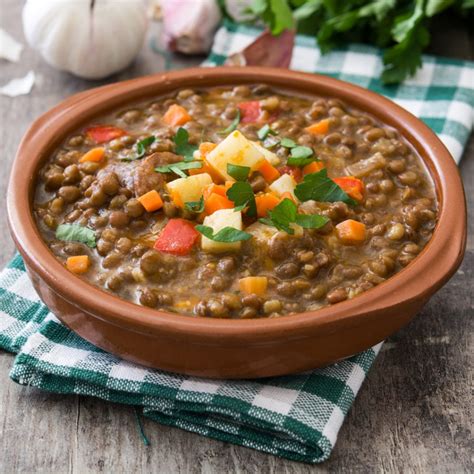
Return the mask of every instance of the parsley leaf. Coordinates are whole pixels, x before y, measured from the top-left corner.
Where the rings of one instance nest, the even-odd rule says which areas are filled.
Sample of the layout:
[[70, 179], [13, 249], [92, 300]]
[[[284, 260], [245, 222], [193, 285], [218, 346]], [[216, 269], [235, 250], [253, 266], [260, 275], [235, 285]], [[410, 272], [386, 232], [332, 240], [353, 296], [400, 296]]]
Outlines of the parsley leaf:
[[121, 158], [122, 161], [134, 161], [140, 159], [144, 157], [146, 153], [146, 149], [152, 144], [156, 141], [156, 137], [152, 136], [149, 136], [137, 142], [135, 146], [135, 154], [131, 155]]
[[225, 128], [225, 129], [218, 132], [221, 135], [225, 135], [230, 133], [237, 129], [241, 119], [241, 116], [240, 109], [238, 109], [236, 117], [233, 120], [228, 127]]
[[260, 140], [264, 140], [266, 139], [268, 135], [274, 135], [277, 133], [273, 130], [272, 130], [268, 124], [266, 124], [257, 131], [257, 135]]
[[304, 146], [297, 146], [293, 148], [292, 147], [290, 156], [287, 161], [287, 165], [294, 166], [302, 167], [307, 165], [316, 160], [313, 155], [313, 151], [311, 148]]
[[155, 168], [155, 171], [161, 173], [170, 173], [172, 172], [176, 174], [181, 177], [187, 177], [183, 170], [193, 169], [197, 169], [202, 168], [203, 164], [201, 161], [182, 161], [184, 162], [179, 162], [166, 165]]
[[284, 231], [291, 235], [294, 235], [294, 228], [290, 225], [295, 223], [307, 229], [317, 229], [323, 227], [329, 220], [326, 216], [316, 215], [299, 214], [297, 211], [297, 206], [291, 199], [285, 198], [273, 210], [268, 213], [269, 218], [262, 218], [258, 220], [266, 225], [273, 226], [280, 230]]
[[199, 148], [195, 145], [191, 145], [189, 142], [189, 134], [187, 130], [182, 127], [180, 127], [177, 131], [174, 137], [174, 142], [176, 146], [176, 154], [183, 156], [185, 162], [192, 161], [193, 159], [193, 153]]
[[64, 241], [72, 241], [79, 242], [83, 243], [92, 248], [96, 247], [96, 236], [94, 230], [87, 227], [75, 224], [62, 224], [57, 227], [56, 232], [56, 239]]
[[327, 169], [323, 169], [316, 173], [307, 174], [304, 178], [303, 182], [299, 183], [295, 188], [295, 196], [301, 201], [313, 200], [323, 202], [336, 202], [341, 201], [351, 205], [357, 205], [356, 201], [351, 198], [332, 180], [327, 175]]
[[286, 138], [282, 138], [280, 142], [280, 145], [286, 148], [292, 148], [297, 147], [297, 145], [292, 139]]
[[[229, 199], [234, 202], [236, 208], [241, 206], [248, 207], [247, 215], [253, 218], [257, 214], [255, 198], [252, 188], [248, 182], [236, 182], [227, 190], [226, 194]], [[244, 208], [240, 208], [240, 210]]]
[[209, 239], [218, 242], [235, 242], [244, 241], [249, 239], [253, 236], [246, 232], [237, 229], [232, 227], [225, 227], [220, 230], [214, 234], [214, 231], [211, 227], [202, 225], [197, 225], [195, 228], [196, 230]]
[[245, 181], [248, 177], [250, 173], [251, 169], [250, 167], [237, 165], [229, 163], [227, 165], [227, 173], [237, 181]]
[[202, 213], [204, 210], [204, 198], [202, 195], [199, 201], [193, 201], [185, 202], [185, 208], [190, 211], [196, 213]]

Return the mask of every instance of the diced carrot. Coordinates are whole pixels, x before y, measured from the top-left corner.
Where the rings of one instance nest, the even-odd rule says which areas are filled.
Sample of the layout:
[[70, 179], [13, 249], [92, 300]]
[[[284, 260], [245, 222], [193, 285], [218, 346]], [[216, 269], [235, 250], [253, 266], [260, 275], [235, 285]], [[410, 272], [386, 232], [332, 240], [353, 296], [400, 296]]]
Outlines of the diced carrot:
[[280, 177], [280, 174], [278, 170], [273, 166], [271, 164], [268, 160], [264, 160], [260, 166], [259, 165], [258, 170], [265, 180], [269, 183], [271, 183]]
[[72, 272], [77, 274], [81, 274], [87, 272], [90, 263], [88, 255], [78, 255], [72, 256], [67, 258], [66, 265], [67, 269]]
[[172, 126], [184, 125], [185, 124], [192, 119], [192, 118], [184, 107], [176, 104], [172, 104], [167, 111], [163, 117], [163, 121], [169, 125]]
[[289, 192], [284, 192], [280, 197], [280, 202], [284, 200], [285, 199], [289, 199], [295, 202], [295, 197]]
[[175, 219], [170, 219], [160, 234], [154, 245], [154, 248], [159, 251], [176, 255], [187, 255], [190, 253], [193, 246], [198, 240], [200, 235], [198, 231], [196, 231], [192, 223], [184, 219], [179, 218]]
[[231, 209], [235, 207], [234, 203], [226, 197], [216, 193], [212, 193], [205, 201], [205, 211], [208, 216], [219, 210], [224, 209]]
[[224, 186], [226, 190], [226, 191], [232, 187], [235, 183], [236, 182], [230, 181], [225, 181]]
[[329, 123], [330, 125], [329, 119], [324, 119], [305, 128], [304, 130], [312, 134], [326, 134], [329, 130]]
[[138, 201], [140, 202], [147, 212], [151, 212], [155, 211], [159, 209], [163, 206], [163, 201], [159, 193], [155, 190], [152, 190], [138, 197]]
[[79, 161], [80, 163], [87, 162], [98, 162], [102, 160], [105, 155], [105, 149], [101, 147], [97, 147], [91, 149], [82, 156]]
[[214, 168], [207, 162], [205, 158], [203, 158], [203, 166], [200, 168], [189, 169], [189, 175], [195, 175], [203, 173], [206, 173], [210, 175], [213, 181], [217, 183], [221, 183], [222, 182], [222, 178], [220, 174], [216, 172]]
[[338, 239], [344, 244], [351, 245], [355, 245], [360, 244], [364, 242], [366, 237], [366, 227], [363, 223], [350, 219], [348, 219], [336, 225], [336, 231]]
[[98, 125], [90, 127], [85, 130], [86, 135], [97, 144], [108, 142], [114, 139], [128, 134], [125, 130], [124, 130], [114, 126], [102, 125]]
[[318, 172], [322, 170], [325, 166], [323, 162], [319, 161], [314, 161], [304, 167], [303, 168], [303, 175], [305, 175]]
[[268, 281], [267, 277], [261, 276], [249, 276], [251, 277], [246, 277], [239, 279], [239, 287], [241, 292], [249, 294], [264, 295], [267, 289]]
[[226, 197], [226, 193], [227, 189], [224, 185], [218, 185], [213, 183], [205, 187], [203, 191], [203, 196], [205, 200], [213, 193]]
[[172, 190], [170, 194], [170, 196], [176, 206], [183, 208], [184, 206], [184, 204], [179, 193], [174, 190]]
[[296, 182], [300, 182], [302, 178], [302, 172], [301, 168], [294, 166], [289, 165], [285, 165], [277, 169], [281, 175], [286, 174], [288, 174], [293, 177]]
[[203, 160], [207, 155], [207, 154], [217, 147], [217, 144], [210, 142], [202, 142], [199, 146], [199, 151]]
[[359, 179], [351, 176], [335, 178], [332, 180], [341, 187], [349, 196], [358, 201], [362, 201], [363, 199], [364, 187], [364, 183]]
[[257, 212], [258, 217], [266, 217], [269, 211], [270, 211], [277, 205], [282, 201], [276, 195], [272, 193], [264, 193], [266, 194], [259, 195], [255, 197]]

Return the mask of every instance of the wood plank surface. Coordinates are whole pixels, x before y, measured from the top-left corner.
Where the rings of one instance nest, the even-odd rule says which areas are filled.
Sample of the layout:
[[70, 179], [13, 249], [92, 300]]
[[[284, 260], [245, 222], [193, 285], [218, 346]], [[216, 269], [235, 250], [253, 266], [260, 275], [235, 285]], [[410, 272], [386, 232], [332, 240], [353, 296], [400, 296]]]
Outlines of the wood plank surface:
[[[98, 472], [131, 473], [151, 472], [216, 473], [234, 472], [245, 473], [367, 472], [473, 472], [472, 411], [473, 339], [474, 197], [474, 140], [472, 136], [460, 167], [466, 189], [470, 216], [468, 250], [462, 267], [452, 279], [431, 301], [410, 325], [389, 339], [375, 363], [340, 433], [337, 445], [329, 461], [316, 467], [288, 461], [248, 449], [220, 442], [145, 420], [143, 425], [152, 445], [144, 446], [137, 430], [133, 408], [84, 397], [54, 395], [34, 389], [15, 385], [7, 378], [14, 356], [0, 351], [0, 473], [27, 472], [93, 473]], [[67, 96], [101, 83], [91, 83], [51, 69], [31, 49], [26, 48], [19, 64], [0, 61], [1, 83], [34, 69], [39, 79], [32, 94], [13, 99], [0, 96], [0, 195], [5, 196], [9, 168], [22, 135], [32, 120]], [[431, 53], [473, 60], [473, 36], [460, 20], [447, 17], [437, 20]], [[148, 41], [134, 65], [126, 71], [110, 78], [107, 83], [163, 70], [163, 59], [151, 51]], [[17, 0], [0, 0], [0, 25], [24, 43], [20, 19], [22, 3]], [[9, 235], [4, 204], [0, 211], [0, 265], [4, 265], [13, 255], [14, 247]], [[174, 58], [175, 64], [182, 67], [199, 63], [200, 59]], [[156, 25], [152, 25], [151, 37], [156, 34]]]

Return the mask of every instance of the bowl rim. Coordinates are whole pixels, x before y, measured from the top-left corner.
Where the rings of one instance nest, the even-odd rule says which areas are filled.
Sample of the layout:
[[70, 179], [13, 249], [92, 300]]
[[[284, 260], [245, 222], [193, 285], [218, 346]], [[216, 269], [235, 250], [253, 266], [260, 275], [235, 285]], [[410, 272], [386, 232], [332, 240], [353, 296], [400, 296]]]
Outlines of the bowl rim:
[[[157, 74], [95, 88], [71, 96], [35, 120], [22, 139], [11, 170], [7, 196], [8, 219], [13, 238], [28, 267], [57, 293], [80, 310], [113, 324], [146, 334], [158, 333], [163, 337], [177, 338], [185, 335], [189, 342], [238, 345], [244, 342], [251, 343], [309, 337], [316, 332], [320, 334], [337, 331], [340, 327], [359, 326], [374, 317], [380, 317], [380, 311], [411, 300], [427, 299], [449, 279], [461, 263], [466, 245], [466, 206], [462, 182], [455, 162], [439, 138], [420, 120], [387, 98], [358, 86], [326, 76], [266, 67], [217, 67], [213, 68], [195, 68]], [[439, 216], [432, 238], [412, 263], [379, 285], [350, 300], [316, 310], [279, 317], [244, 320], [193, 317], [144, 307], [122, 299], [92, 285], [72, 274], [55, 258], [41, 238], [33, 217], [32, 206], [36, 172], [51, 150], [69, 133], [93, 118], [119, 106], [153, 96], [161, 96], [183, 87], [197, 88], [252, 83], [267, 83], [277, 88], [304, 94], [337, 98], [375, 116], [385, 124], [397, 129], [418, 152], [432, 177], [438, 198]]]

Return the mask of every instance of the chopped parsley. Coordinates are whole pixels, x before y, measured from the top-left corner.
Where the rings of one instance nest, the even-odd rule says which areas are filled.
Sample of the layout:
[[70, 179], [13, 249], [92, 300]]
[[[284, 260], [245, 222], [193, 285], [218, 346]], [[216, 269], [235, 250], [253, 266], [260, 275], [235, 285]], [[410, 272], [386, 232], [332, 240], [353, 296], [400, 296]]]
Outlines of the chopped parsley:
[[234, 164], [228, 163], [227, 166], [227, 173], [237, 181], [243, 181], [247, 180], [251, 170], [251, 168], [247, 166], [236, 165]]
[[196, 230], [209, 239], [218, 242], [235, 242], [244, 241], [249, 239], [253, 236], [246, 232], [237, 229], [232, 227], [225, 227], [220, 230], [215, 234], [214, 231], [211, 227], [202, 225], [197, 225], [195, 228]]
[[62, 224], [57, 227], [56, 232], [56, 239], [63, 241], [73, 241], [83, 243], [92, 248], [96, 247], [96, 236], [94, 230], [87, 227], [76, 224]]
[[194, 151], [198, 150], [198, 147], [189, 143], [189, 134], [187, 130], [182, 127], [180, 127], [177, 131], [175, 135], [173, 140], [176, 146], [175, 150], [177, 155], [183, 156], [185, 162], [192, 161], [194, 157], [193, 156]]

